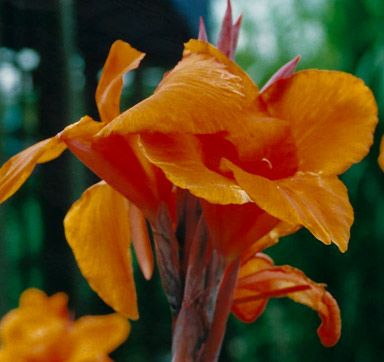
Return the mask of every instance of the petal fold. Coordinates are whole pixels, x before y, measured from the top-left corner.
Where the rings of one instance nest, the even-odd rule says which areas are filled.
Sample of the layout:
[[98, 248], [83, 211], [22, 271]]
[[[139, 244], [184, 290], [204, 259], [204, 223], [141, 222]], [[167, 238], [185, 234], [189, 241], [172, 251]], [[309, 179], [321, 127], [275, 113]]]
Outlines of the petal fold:
[[91, 286], [105, 302], [118, 312], [131, 319], [137, 319], [138, 315], [135, 286], [133, 276], [132, 260], [130, 246], [129, 204], [124, 197], [105, 183], [101, 182], [86, 190], [80, 200], [73, 204], [66, 216], [64, 222], [66, 239], [71, 247], [81, 271]]
[[346, 251], [350, 234], [350, 228], [353, 222], [353, 210], [349, 202], [347, 190], [343, 183], [335, 176], [330, 176], [299, 172], [290, 178], [272, 181], [265, 178], [247, 173], [224, 159], [223, 165], [233, 171], [234, 176], [238, 183], [258, 206], [273, 216], [291, 225], [303, 225], [317, 238], [326, 244], [335, 243], [342, 252]]
[[96, 101], [102, 122], [110, 122], [120, 114], [120, 98], [123, 85], [123, 75], [129, 71], [137, 68], [145, 55], [144, 53], [140, 52], [133, 48], [128, 43], [118, 40], [113, 43], [111, 48], [102, 73], [96, 92]]
[[60, 156], [62, 152], [66, 149], [66, 145], [62, 142], [58, 136], [54, 136], [54, 137], [44, 140], [32, 146], [17, 154], [7, 161], [0, 169], [0, 203], [2, 203], [14, 194], [22, 185], [31, 174], [36, 165], [50, 161]]
[[262, 96], [268, 106], [269, 111], [273, 116], [290, 122], [299, 158], [299, 170], [303, 171], [320, 172], [327, 174], [341, 174], [354, 163], [359, 162], [368, 152], [373, 140], [373, 133], [377, 123], [377, 106], [373, 95], [369, 88], [359, 79], [347, 73], [331, 71], [307, 70], [296, 73], [292, 77], [276, 82], [263, 92]]
[[245, 192], [232, 180], [208, 168], [204, 162], [204, 157], [201, 144], [198, 138], [192, 135], [165, 135], [157, 133], [155, 134], [141, 134], [139, 143], [145, 155], [152, 164], [160, 168], [171, 182], [175, 185], [183, 189], [187, 189], [195, 196], [206, 199], [213, 203], [220, 204], [227, 204], [231, 203], [240, 204], [249, 201], [249, 199]]

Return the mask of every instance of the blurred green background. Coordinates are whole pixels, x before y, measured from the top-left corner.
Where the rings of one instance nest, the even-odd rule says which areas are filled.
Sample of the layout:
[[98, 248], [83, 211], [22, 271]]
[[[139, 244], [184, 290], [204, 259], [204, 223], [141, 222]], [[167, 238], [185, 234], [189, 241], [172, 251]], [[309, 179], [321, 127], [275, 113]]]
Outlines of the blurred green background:
[[[53, 135], [86, 113], [98, 119], [94, 101], [97, 79], [113, 40], [122, 39], [148, 54], [141, 68], [126, 77], [122, 103], [124, 109], [150, 94], [165, 71], [173, 67], [181, 56], [183, 42], [197, 35], [199, 14], [205, 18], [211, 41], [216, 39], [218, 27], [226, 7], [226, 0], [49, 0], [0, 0], [0, 164], [34, 142]], [[353, 166], [342, 178], [348, 188], [355, 215], [349, 250], [343, 255], [333, 246], [324, 246], [305, 230], [281, 240], [279, 244], [266, 252], [279, 264], [289, 264], [301, 269], [314, 281], [328, 283], [328, 289], [339, 302], [343, 322], [342, 335], [338, 344], [330, 350], [322, 347], [316, 335], [319, 320], [316, 313], [287, 299], [271, 300], [264, 314], [253, 324], [243, 324], [230, 317], [220, 362], [255, 361], [271, 362], [330, 361], [375, 362], [384, 361], [384, 315], [382, 309], [384, 297], [384, 176], [377, 164], [379, 141], [384, 128], [379, 125], [370, 155], [361, 163]], [[343, 70], [362, 78], [375, 94], [379, 107], [384, 103], [384, 0], [233, 0], [234, 15], [244, 15], [236, 60], [260, 86], [285, 62], [300, 54], [299, 69], [313, 68]], [[17, 305], [20, 293], [29, 286], [39, 287], [49, 293], [65, 290], [70, 296], [70, 305], [77, 315], [109, 313], [110, 309], [90, 289], [80, 274], [64, 238], [62, 221], [69, 207], [96, 179], [68, 152], [58, 160], [38, 167], [28, 181], [15, 196], [0, 207], [0, 316]], [[132, 323], [132, 332], [127, 342], [111, 356], [117, 361], [169, 361], [170, 339], [170, 315], [157, 274], [147, 283], [135, 268], [141, 319]]]

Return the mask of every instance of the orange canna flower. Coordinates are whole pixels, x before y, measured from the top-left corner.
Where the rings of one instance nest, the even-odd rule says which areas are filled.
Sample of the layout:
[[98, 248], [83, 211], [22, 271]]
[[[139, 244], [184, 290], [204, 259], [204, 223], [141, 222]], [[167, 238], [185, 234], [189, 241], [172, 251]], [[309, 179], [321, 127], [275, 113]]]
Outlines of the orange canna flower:
[[[139, 146], [148, 160], [163, 171], [166, 176], [175, 186], [186, 189], [203, 200], [202, 204], [215, 248], [230, 259], [234, 258], [261, 236], [272, 229], [280, 221], [309, 228], [312, 234], [326, 244], [335, 243], [341, 251], [346, 251], [353, 215], [346, 189], [337, 176], [366, 155], [373, 140], [373, 132], [377, 122], [377, 107], [371, 91], [358, 79], [346, 73], [314, 70], [301, 71], [284, 79], [277, 79], [261, 92], [248, 76], [233, 62], [210, 44], [192, 39], [185, 46], [183, 60], [163, 79], [154, 95], [121, 114], [98, 133], [97, 140], [103, 140], [115, 136], [139, 135]], [[246, 215], [253, 214], [246, 222], [235, 227], [238, 231], [223, 228], [241, 208], [236, 205], [247, 205]], [[251, 231], [250, 237], [242, 238], [247, 231]]]
[[[337, 177], [353, 163], [359, 161], [368, 151], [377, 119], [377, 108], [371, 92], [360, 80], [346, 73], [314, 70], [301, 71], [285, 79], [277, 79], [261, 93], [249, 77], [232, 61], [211, 45], [203, 41], [191, 40], [186, 44], [183, 59], [162, 81], [153, 95], [120, 115], [118, 109], [123, 73], [136, 67], [143, 55], [119, 40], [112, 47], [97, 92], [97, 99], [102, 121], [97, 123], [87, 116], [52, 138], [41, 142], [10, 159], [0, 170], [0, 200], [4, 201], [16, 191], [30, 174], [37, 163], [44, 163], [58, 156], [67, 147], [108, 184], [131, 201], [144, 214], [132, 212], [136, 219], [143, 220], [143, 214], [154, 224], [159, 203], [169, 204], [172, 184], [202, 199], [203, 209], [215, 248], [231, 260], [275, 226], [279, 220], [308, 228], [317, 238], [327, 244], [334, 242], [342, 252], [346, 250], [353, 216], [346, 189]], [[149, 246], [145, 240], [139, 253], [145, 273], [149, 278], [152, 268]], [[223, 228], [237, 215], [242, 213], [248, 216], [240, 219], [233, 228]], [[67, 236], [75, 234], [68, 229], [77, 227], [66, 220]], [[76, 254], [79, 240], [68, 240]], [[90, 207], [93, 193], [92, 188], [87, 194]], [[122, 312], [133, 317], [136, 312]], [[109, 234], [110, 229], [106, 226], [104, 232]]]
[[[86, 116], [53, 137], [37, 144], [10, 159], [0, 170], [0, 202], [11, 196], [29, 176], [36, 164], [52, 160], [68, 148], [104, 181], [90, 187], [72, 207], [64, 221], [66, 236], [82, 272], [94, 290], [111, 306], [126, 317], [136, 319], [138, 315], [131, 262], [130, 245], [131, 237], [142, 271], [150, 279], [153, 268], [153, 257], [146, 229], [145, 218], [149, 220], [157, 237], [163, 239], [163, 248], [156, 251], [163, 259], [158, 263], [171, 270], [167, 294], [175, 299], [173, 313], [177, 315], [180, 307], [181, 279], [196, 281], [199, 272], [210, 274], [207, 266], [191, 268], [188, 247], [200, 232], [201, 239], [209, 237], [210, 247], [193, 250], [193, 255], [210, 255], [220, 273], [242, 255], [243, 264], [238, 291], [253, 300], [245, 302], [237, 297], [234, 309], [238, 316], [247, 315], [243, 319], [254, 319], [258, 314], [244, 311], [256, 300], [266, 301], [269, 296], [278, 295], [277, 289], [286, 291], [289, 296], [308, 305], [318, 310], [323, 319], [325, 313], [316, 301], [323, 290], [294, 269], [274, 267], [271, 263], [261, 269], [258, 254], [280, 236], [304, 227], [325, 244], [335, 243], [343, 253], [347, 248], [353, 215], [346, 188], [337, 176], [366, 155], [373, 140], [373, 134], [377, 121], [377, 107], [371, 91], [357, 77], [341, 72], [310, 70], [294, 73], [298, 58], [287, 64], [260, 90], [240, 67], [231, 60], [236, 44], [241, 18], [233, 25], [227, 12], [217, 48], [206, 42], [206, 35], [202, 26], [199, 40], [190, 40], [185, 46], [182, 60], [163, 79], [152, 96], [120, 114], [119, 105], [123, 74], [137, 67], [144, 55], [121, 41], [114, 42], [107, 60], [95, 95], [102, 122], [97, 122]], [[179, 205], [175, 205], [182, 191], [200, 200], [204, 222], [199, 224], [200, 210], [197, 206], [185, 219], [184, 245], [176, 240]], [[257, 296], [246, 282], [263, 268], [269, 270], [261, 275], [270, 277], [271, 282], [262, 281], [265, 288]], [[190, 316], [186, 306], [177, 331], [181, 341], [184, 335], [183, 318], [186, 322]], [[217, 292], [216, 278], [211, 277], [212, 296]], [[295, 290], [287, 289], [285, 281], [289, 278]], [[215, 318], [210, 315], [208, 319], [215, 325]], [[234, 271], [227, 280], [236, 279]], [[190, 289], [202, 287], [197, 282]], [[332, 343], [323, 339], [325, 345]]]
[[115, 314], [100, 316], [85, 316], [75, 321], [72, 320], [67, 309], [67, 296], [63, 293], [58, 293], [49, 297], [40, 290], [31, 288], [21, 294], [19, 307], [7, 313], [0, 322], [0, 337], [1, 341], [0, 362], [50, 362], [54, 361], [61, 362], [113, 362], [107, 355], [127, 339], [130, 328], [129, 323], [123, 318]]

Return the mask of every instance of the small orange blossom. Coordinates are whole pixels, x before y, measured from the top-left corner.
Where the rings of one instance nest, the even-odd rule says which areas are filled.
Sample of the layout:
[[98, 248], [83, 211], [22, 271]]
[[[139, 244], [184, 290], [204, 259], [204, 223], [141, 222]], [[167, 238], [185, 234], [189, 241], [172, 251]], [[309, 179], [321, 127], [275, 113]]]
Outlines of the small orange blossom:
[[63, 293], [58, 293], [49, 297], [42, 291], [32, 288], [27, 290], [21, 295], [19, 307], [7, 313], [0, 322], [0, 337], [1, 341], [0, 354], [0, 362], [113, 362], [107, 355], [127, 339], [130, 329], [129, 324], [125, 319], [115, 314], [100, 316], [85, 316], [73, 321], [67, 309], [67, 296]]

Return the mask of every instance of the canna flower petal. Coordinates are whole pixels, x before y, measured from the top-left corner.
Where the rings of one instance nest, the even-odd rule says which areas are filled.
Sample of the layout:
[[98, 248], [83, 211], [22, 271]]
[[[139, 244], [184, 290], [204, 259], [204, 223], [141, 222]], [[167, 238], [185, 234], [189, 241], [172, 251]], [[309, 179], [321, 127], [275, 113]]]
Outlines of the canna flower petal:
[[[52, 354], [52, 350], [56, 351], [56, 356], [62, 360], [65, 361], [69, 354], [72, 346], [71, 341], [65, 339], [67, 332], [67, 321], [61, 318], [48, 314], [40, 313], [36, 313], [31, 309], [26, 309], [22, 308], [13, 310], [6, 314], [3, 318], [0, 325], [1, 333], [0, 337], [2, 344], [1, 349], [11, 354], [17, 355], [20, 359], [17, 358], [13, 361], [26, 361], [30, 360], [45, 361], [49, 361], [49, 358]], [[27, 360], [27, 356], [34, 358]]]
[[137, 319], [138, 315], [135, 286], [133, 277], [132, 260], [130, 246], [129, 205], [123, 196], [101, 181], [84, 192], [80, 200], [73, 204], [64, 221], [66, 238], [73, 251], [78, 264], [82, 273], [91, 286], [108, 305], [121, 314], [131, 319]]
[[241, 267], [238, 284], [234, 299], [234, 305], [232, 310], [236, 316], [247, 322], [255, 320], [262, 313], [261, 306], [265, 307], [266, 300], [271, 297], [277, 297], [286, 296], [297, 302], [305, 305], [317, 311], [321, 320], [321, 324], [317, 331], [323, 346], [330, 347], [336, 344], [340, 336], [341, 330], [341, 325], [340, 312], [336, 301], [325, 289], [325, 285], [316, 283], [309, 279], [299, 270], [290, 266], [271, 266], [272, 260], [266, 261], [265, 257], [259, 254], [249, 261]]
[[116, 314], [109, 314], [111, 315], [97, 316], [85, 316], [76, 320], [73, 324], [73, 329], [71, 332], [71, 336], [74, 341], [81, 341], [81, 343], [76, 343], [71, 355], [71, 359], [67, 362], [88, 361], [92, 361], [92, 359], [96, 359], [99, 355], [108, 354], [114, 350], [126, 340], [130, 331], [130, 326], [124, 318]]
[[239, 204], [249, 201], [248, 195], [232, 180], [220, 174], [209, 169], [204, 163], [204, 155], [199, 139], [191, 135], [184, 135], [180, 134], [176, 135], [150, 134], [141, 134], [139, 143], [142, 148], [144, 154], [152, 164], [162, 169], [167, 178], [175, 185], [183, 189], [187, 189], [196, 196], [208, 199], [213, 203], [222, 204], [234, 203]]
[[236, 180], [258, 206], [271, 215], [291, 225], [303, 225], [317, 238], [326, 244], [335, 243], [342, 252], [346, 251], [350, 234], [350, 230], [353, 220], [353, 210], [349, 202], [346, 187], [336, 176], [322, 176], [312, 173], [297, 173], [290, 178], [278, 180], [272, 180], [259, 176], [250, 174], [242, 170], [225, 159], [222, 165], [232, 171]]
[[307, 70], [296, 73], [290, 78], [281, 80], [273, 84], [261, 94], [265, 101], [272, 116], [289, 121], [292, 128], [292, 135], [295, 141], [299, 162], [299, 170], [329, 174], [339, 174], [343, 172], [353, 164], [360, 161], [368, 152], [373, 140], [373, 132], [377, 123], [377, 107], [372, 93], [361, 80], [349, 74], [340, 72], [330, 71]]
[[136, 69], [139, 65], [145, 54], [133, 48], [128, 43], [118, 40], [113, 43], [111, 48], [102, 73], [96, 92], [96, 101], [101, 119], [104, 122], [109, 122], [115, 118], [120, 114], [120, 98], [123, 85], [123, 75], [131, 70]]
[[[268, 301], [268, 298], [254, 298], [255, 292], [247, 288], [241, 288], [237, 286], [233, 299], [232, 312], [237, 318], [246, 323], [250, 323], [256, 320], [264, 311]], [[265, 254], [258, 253], [241, 265], [238, 278], [238, 284], [241, 279], [264, 269], [272, 268], [274, 264], [272, 259]]]
[[52, 316], [61, 318], [68, 319], [68, 312], [67, 307], [68, 301], [68, 297], [64, 292], [60, 292], [48, 297], [44, 292], [38, 289], [34, 288], [26, 289], [20, 297], [19, 306], [22, 309], [28, 310], [32, 313], [45, 315], [48, 314]]
[[[254, 104], [259, 91], [252, 81], [237, 65], [208, 43], [192, 39], [185, 47], [184, 57], [174, 69], [168, 73], [152, 96], [126, 111], [110, 123], [99, 133], [99, 137], [108, 137], [114, 134], [124, 135], [136, 133], [193, 134], [211, 134], [221, 132], [227, 132], [239, 135], [245, 134], [252, 127], [253, 119], [249, 118], [243, 122], [233, 122], [240, 118], [242, 109], [252, 107], [253, 113], [262, 112], [258, 104]], [[196, 109], [200, 113], [196, 117]]]
[[137, 143], [138, 137], [135, 135], [124, 137], [117, 135], [112, 137], [95, 140], [94, 135], [105, 127], [104, 123], [96, 122], [87, 116], [76, 123], [66, 128], [60, 135], [63, 140], [71, 151], [89, 168], [96, 174], [131, 201], [138, 207], [143, 210], [146, 216], [155, 215], [158, 205], [161, 200], [165, 200], [169, 197], [171, 186], [159, 169], [155, 168], [144, 156]]
[[56, 136], [42, 141], [24, 150], [7, 161], [0, 169], [0, 203], [4, 202], [18, 190], [30, 175], [37, 164], [48, 162], [60, 156], [62, 152], [66, 149], [66, 145]]

